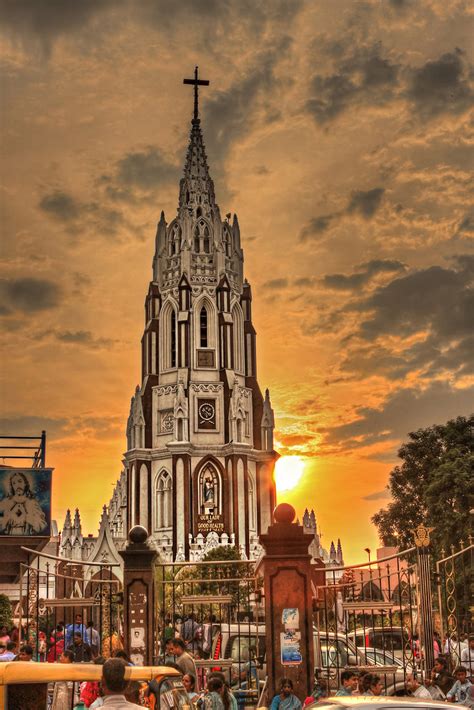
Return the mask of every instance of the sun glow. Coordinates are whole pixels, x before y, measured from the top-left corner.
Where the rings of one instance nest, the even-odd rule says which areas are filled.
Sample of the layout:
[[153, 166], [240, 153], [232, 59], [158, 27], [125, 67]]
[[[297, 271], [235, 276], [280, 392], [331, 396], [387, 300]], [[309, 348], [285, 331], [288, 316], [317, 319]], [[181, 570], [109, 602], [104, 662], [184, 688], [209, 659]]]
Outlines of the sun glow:
[[294, 489], [299, 482], [303, 473], [305, 463], [300, 456], [283, 456], [277, 460], [274, 472], [274, 478], [277, 490], [277, 493]]

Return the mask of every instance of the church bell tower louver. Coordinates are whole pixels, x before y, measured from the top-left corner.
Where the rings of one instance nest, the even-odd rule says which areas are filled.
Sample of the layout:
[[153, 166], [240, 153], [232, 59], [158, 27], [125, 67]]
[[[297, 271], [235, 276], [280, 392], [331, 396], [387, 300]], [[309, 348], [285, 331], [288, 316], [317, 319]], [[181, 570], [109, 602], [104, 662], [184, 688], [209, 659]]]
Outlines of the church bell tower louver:
[[276, 501], [273, 470], [277, 455], [273, 449], [274, 419], [268, 389], [264, 400], [257, 381], [256, 334], [252, 321], [250, 284], [244, 279], [240, 231], [237, 214], [222, 221], [207, 161], [199, 116], [198, 86], [210, 83], [200, 80], [196, 69], [194, 79], [183, 81], [194, 86], [194, 110], [176, 217], [168, 223], [163, 212], [157, 225], [153, 273], [145, 303], [145, 327], [142, 343], [142, 380], [132, 399], [127, 428], [127, 449], [124, 462], [127, 480], [127, 515], [129, 526], [144, 525], [164, 561], [198, 560], [209, 550], [220, 545], [236, 545], [245, 559], [259, 554], [258, 535], [268, 529]]

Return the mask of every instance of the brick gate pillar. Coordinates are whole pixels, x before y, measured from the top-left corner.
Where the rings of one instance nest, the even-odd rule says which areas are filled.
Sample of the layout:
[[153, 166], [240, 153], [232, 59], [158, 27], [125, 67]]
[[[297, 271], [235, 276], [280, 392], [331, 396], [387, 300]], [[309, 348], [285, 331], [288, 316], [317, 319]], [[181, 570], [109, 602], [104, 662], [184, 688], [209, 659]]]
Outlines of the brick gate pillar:
[[292, 680], [295, 693], [302, 702], [312, 691], [314, 680], [314, 659], [312, 605], [312, 576], [311, 555], [307, 552], [313, 536], [304, 532], [303, 527], [293, 522], [295, 515], [295, 510], [290, 504], [281, 503], [274, 511], [274, 522], [268, 529], [268, 533], [259, 537], [265, 552], [258, 564], [256, 573], [264, 578], [264, 590], [266, 629], [266, 652], [268, 703], [279, 690], [281, 678], [286, 677]]
[[155, 624], [154, 563], [158, 553], [147, 545], [148, 532], [143, 526], [134, 526], [129, 533], [129, 540], [125, 549], [119, 552], [124, 561], [124, 642], [125, 650], [134, 664], [139, 665], [153, 665], [154, 657]]

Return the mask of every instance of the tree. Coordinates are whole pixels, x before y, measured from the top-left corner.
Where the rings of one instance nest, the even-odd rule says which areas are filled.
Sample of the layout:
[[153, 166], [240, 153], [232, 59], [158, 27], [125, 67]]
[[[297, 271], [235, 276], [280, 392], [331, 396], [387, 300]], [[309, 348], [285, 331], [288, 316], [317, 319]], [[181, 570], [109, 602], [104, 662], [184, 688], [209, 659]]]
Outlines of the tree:
[[8, 596], [4, 594], [0, 594], [0, 627], [5, 626], [9, 629], [12, 627], [12, 608], [10, 600]]
[[410, 433], [408, 442], [401, 447], [398, 454], [403, 463], [392, 470], [389, 480], [389, 488], [392, 498], [388, 506], [374, 515], [372, 520], [385, 544], [399, 546], [402, 550], [413, 546], [413, 531], [420, 524], [434, 528], [432, 535], [434, 558], [440, 558], [442, 549], [449, 550], [451, 545], [467, 539], [472, 530], [472, 525], [470, 512], [474, 506], [474, 415], [467, 418], [461, 417], [449, 421], [444, 425], [436, 425]]

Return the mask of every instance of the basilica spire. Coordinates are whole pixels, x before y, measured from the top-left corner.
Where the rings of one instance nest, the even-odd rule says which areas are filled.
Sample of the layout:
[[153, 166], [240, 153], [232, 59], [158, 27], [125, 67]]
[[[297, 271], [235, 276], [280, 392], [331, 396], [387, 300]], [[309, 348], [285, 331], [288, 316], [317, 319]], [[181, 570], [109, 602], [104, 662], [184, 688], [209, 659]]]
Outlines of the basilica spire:
[[210, 176], [199, 117], [198, 86], [208, 86], [210, 81], [198, 79], [198, 67], [195, 67], [194, 79], [184, 79], [182, 83], [194, 86], [194, 110], [189, 143], [184, 166], [184, 176], [180, 182], [179, 211], [181, 217], [186, 210], [194, 219], [202, 216], [211, 218], [216, 206], [215, 200], [214, 185]]
[[181, 215], [186, 211], [195, 218], [200, 216], [211, 217], [212, 211], [216, 208], [214, 184], [210, 176], [209, 171], [202, 132], [199, 119], [193, 119], [184, 168], [184, 175], [180, 182], [179, 211]]

